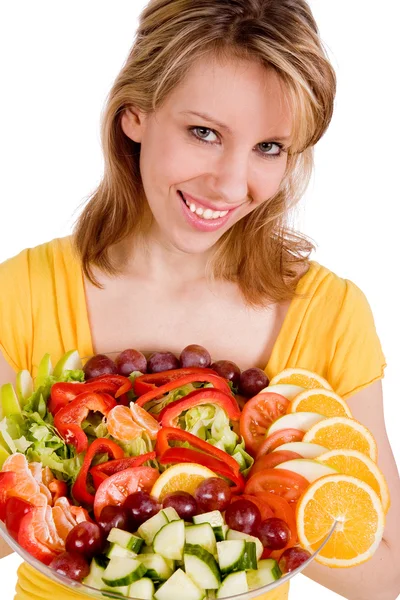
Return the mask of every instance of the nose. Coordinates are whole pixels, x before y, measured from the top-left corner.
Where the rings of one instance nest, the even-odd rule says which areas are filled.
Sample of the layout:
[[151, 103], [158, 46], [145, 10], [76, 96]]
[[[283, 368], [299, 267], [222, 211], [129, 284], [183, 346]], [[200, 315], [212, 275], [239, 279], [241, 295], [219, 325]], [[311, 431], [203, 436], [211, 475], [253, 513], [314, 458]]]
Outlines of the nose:
[[229, 151], [225, 151], [216, 159], [214, 158], [210, 176], [210, 187], [218, 198], [229, 204], [238, 205], [246, 200], [249, 194], [249, 157], [241, 152]]

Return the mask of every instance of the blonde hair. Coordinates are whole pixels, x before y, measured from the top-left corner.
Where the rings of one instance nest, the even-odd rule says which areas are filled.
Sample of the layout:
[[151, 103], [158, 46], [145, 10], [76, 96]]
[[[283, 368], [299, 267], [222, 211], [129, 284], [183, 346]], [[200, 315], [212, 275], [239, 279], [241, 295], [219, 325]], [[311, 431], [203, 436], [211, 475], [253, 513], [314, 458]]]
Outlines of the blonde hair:
[[147, 202], [144, 195], [139, 166], [140, 145], [130, 140], [121, 129], [121, 115], [128, 107], [135, 107], [145, 112], [155, 111], [172, 91], [184, 78], [194, 61], [210, 52], [217, 57], [231, 57], [256, 61], [277, 73], [284, 85], [292, 112], [294, 126], [286, 171], [278, 191], [275, 195], [230, 228], [218, 241], [207, 271], [211, 277], [236, 282], [249, 305], [260, 306], [294, 297], [299, 274], [306, 269], [314, 245], [307, 237], [291, 229], [287, 223], [288, 211], [298, 202], [307, 187], [313, 166], [313, 147], [327, 129], [332, 115], [336, 85], [335, 73], [325, 54], [311, 10], [305, 0], [151, 0], [141, 14], [136, 38], [127, 59], [110, 92], [103, 117], [102, 138], [105, 166], [103, 179], [82, 212], [75, 229], [75, 243], [81, 258], [85, 275], [96, 285], [100, 286], [93, 273], [94, 266], [113, 276], [120, 271], [110, 259], [109, 248], [129, 236], [143, 233]]

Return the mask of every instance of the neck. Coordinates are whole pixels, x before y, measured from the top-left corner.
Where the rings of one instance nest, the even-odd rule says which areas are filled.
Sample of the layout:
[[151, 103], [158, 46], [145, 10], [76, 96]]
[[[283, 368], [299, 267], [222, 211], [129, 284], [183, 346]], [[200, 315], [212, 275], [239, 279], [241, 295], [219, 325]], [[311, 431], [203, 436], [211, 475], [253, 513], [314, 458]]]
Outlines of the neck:
[[138, 238], [133, 241], [130, 237], [113, 247], [112, 256], [113, 262], [118, 265], [123, 265], [123, 274], [128, 277], [136, 277], [171, 287], [177, 287], [205, 279], [206, 266], [213, 250], [198, 254], [188, 254], [151, 235], [148, 235], [144, 238]]

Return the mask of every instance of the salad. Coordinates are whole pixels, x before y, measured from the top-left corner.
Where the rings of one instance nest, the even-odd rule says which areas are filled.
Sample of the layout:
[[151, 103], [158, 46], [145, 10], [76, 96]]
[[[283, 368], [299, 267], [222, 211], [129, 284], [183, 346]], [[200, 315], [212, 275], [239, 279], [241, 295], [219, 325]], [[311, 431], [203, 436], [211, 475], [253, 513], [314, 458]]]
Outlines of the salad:
[[148, 600], [197, 600], [229, 597], [267, 586], [309, 561], [336, 524], [336, 530], [315, 559], [331, 567], [351, 567], [371, 557], [382, 539], [385, 515], [390, 502], [386, 483], [376, 464], [376, 444], [370, 432], [352, 417], [349, 407], [321, 376], [301, 368], [285, 369], [270, 381], [260, 368], [242, 371], [232, 361], [213, 361], [205, 348], [197, 345], [186, 346], [179, 358], [169, 352], [155, 352], [148, 357], [133, 348], [119, 353], [114, 360], [99, 353], [84, 363], [74, 349], [61, 358], [53, 369], [50, 355], [44, 355], [34, 382], [28, 370], [17, 373], [16, 388], [7, 383], [0, 388], [0, 517], [9, 535], [31, 555], [61, 575], [110, 595]]

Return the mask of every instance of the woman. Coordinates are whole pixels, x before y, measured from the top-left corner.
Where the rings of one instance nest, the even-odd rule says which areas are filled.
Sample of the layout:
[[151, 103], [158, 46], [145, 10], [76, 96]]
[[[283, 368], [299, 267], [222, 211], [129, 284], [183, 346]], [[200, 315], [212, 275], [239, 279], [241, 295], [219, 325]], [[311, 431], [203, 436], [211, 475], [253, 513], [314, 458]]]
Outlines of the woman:
[[[378, 440], [381, 467], [390, 485], [392, 507], [388, 515], [384, 541], [370, 562], [346, 571], [313, 565], [306, 570], [310, 577], [348, 598], [395, 599], [399, 591], [398, 562], [400, 532], [394, 516], [399, 510], [399, 487], [397, 471], [384, 428], [381, 384], [385, 363], [368, 303], [360, 289], [309, 259], [313, 245], [284, 226], [289, 208], [299, 200], [311, 173], [313, 148], [328, 127], [332, 114], [336, 77], [323, 51], [311, 12], [305, 0], [152, 0], [143, 12], [134, 46], [110, 93], [103, 128], [105, 167], [104, 179], [82, 213], [72, 238], [59, 239], [22, 253], [0, 266], [0, 287], [11, 292], [0, 295], [0, 382], [10, 381], [15, 370], [28, 367], [35, 374], [39, 360], [46, 351], [56, 358], [70, 348], [77, 348], [82, 356], [128, 347], [178, 352], [190, 342], [205, 345], [215, 359], [229, 358], [244, 368], [260, 366], [271, 376], [288, 366], [301, 366], [322, 374], [348, 402], [355, 418], [365, 424]], [[76, 598], [24, 565], [21, 569], [16, 599]], [[264, 598], [282, 600], [288, 596], [286, 584]]]

